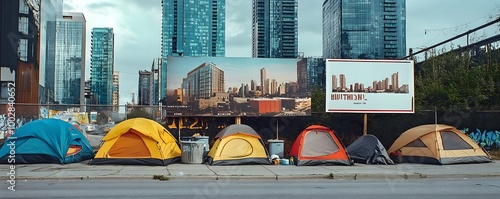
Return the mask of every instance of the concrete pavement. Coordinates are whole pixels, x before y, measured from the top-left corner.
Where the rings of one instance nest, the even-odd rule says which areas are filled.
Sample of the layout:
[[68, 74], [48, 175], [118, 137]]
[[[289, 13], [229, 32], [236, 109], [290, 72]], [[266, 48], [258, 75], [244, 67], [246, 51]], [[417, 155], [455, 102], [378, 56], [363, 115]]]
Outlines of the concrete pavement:
[[[119, 178], [152, 179], [156, 175], [163, 175], [169, 179], [198, 180], [250, 179], [288, 180], [311, 179], [358, 180], [381, 179], [399, 180], [431, 178], [464, 178], [487, 177], [500, 177], [500, 163], [467, 164], [455, 165], [446, 165], [442, 166], [438, 165], [414, 164], [384, 165], [372, 165], [356, 164], [353, 166], [305, 166], [283, 165], [251, 165], [229, 166], [210, 166], [202, 164], [173, 164], [166, 166], [143, 166], [121, 165], [88, 165], [84, 162], [64, 165], [52, 164], [40, 164], [16, 165], [15, 174], [16, 179], [21, 180], [66, 179], [114, 179]], [[10, 176], [10, 165], [0, 165], [0, 180], [7, 180]]]

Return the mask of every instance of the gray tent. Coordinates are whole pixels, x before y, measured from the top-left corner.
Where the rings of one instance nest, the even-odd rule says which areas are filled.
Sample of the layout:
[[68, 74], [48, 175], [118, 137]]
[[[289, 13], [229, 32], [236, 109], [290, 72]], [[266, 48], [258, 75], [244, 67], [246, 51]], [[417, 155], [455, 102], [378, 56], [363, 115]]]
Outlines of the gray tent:
[[353, 160], [357, 163], [372, 164], [388, 164], [392, 165], [394, 163], [390, 158], [386, 150], [379, 140], [373, 135], [364, 135], [358, 139], [346, 148], [347, 152], [351, 158]]

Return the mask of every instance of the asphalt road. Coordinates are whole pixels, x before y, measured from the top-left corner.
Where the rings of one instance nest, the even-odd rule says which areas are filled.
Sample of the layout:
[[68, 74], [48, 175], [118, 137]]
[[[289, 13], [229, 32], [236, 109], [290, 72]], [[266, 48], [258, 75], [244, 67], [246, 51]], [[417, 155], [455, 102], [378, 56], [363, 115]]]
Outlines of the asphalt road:
[[22, 181], [16, 182], [16, 191], [11, 191], [7, 189], [9, 183], [3, 182], [0, 192], [0, 198], [4, 199], [11, 198], [47, 198], [54, 199], [83, 198], [107, 198], [111, 199], [138, 198], [143, 199], [156, 198], [194, 198], [198, 199], [221, 198], [249, 198], [301, 199], [306, 198], [340, 198], [344, 199], [357, 198], [376, 198], [391, 199], [408, 198], [423, 199], [427, 198], [454, 199], [461, 199], [500, 198], [500, 178], [485, 178], [483, 179], [430, 179], [401, 181], [403, 180], [377, 180], [355, 181], [312, 180], [290, 181], [225, 180], [213, 181], [187, 181], [173, 180], [167, 181], [145, 180], [72, 180]]

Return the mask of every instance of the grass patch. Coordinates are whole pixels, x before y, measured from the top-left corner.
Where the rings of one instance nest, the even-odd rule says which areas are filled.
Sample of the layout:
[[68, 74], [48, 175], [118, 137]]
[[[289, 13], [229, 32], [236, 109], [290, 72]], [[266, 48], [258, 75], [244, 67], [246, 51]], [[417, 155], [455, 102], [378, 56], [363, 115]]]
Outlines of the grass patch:
[[162, 175], [155, 175], [154, 174], [153, 179], [157, 179], [161, 181], [167, 181], [170, 179], [166, 176]]
[[495, 160], [500, 160], [500, 151], [491, 151], [487, 152], [489, 153], [491, 157]]
[[334, 177], [333, 173], [330, 173], [328, 176], [329, 179], [334, 179]]

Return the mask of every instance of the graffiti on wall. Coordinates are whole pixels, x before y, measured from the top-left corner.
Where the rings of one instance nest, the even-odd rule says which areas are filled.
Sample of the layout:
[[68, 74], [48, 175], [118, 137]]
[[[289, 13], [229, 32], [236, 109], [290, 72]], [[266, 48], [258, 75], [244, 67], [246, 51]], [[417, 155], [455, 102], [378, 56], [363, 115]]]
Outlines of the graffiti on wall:
[[234, 119], [219, 118], [207, 117], [168, 117], [164, 119], [164, 123], [165, 127], [170, 131], [176, 131], [180, 130], [187, 134], [198, 133], [202, 132], [205, 134], [215, 134], [229, 125], [234, 124]]
[[492, 149], [497, 148], [495, 149], [500, 149], [500, 132], [495, 130], [493, 131], [484, 130], [476, 129], [476, 131], [472, 131], [467, 128], [460, 130], [466, 134], [477, 143], [481, 146], [487, 148]]
[[10, 127], [9, 124], [9, 119], [7, 115], [8, 114], [0, 114], [0, 140], [9, 136], [8, 134], [9, 128], [15, 130], [19, 128], [23, 125], [31, 121], [32, 121], [32, 119], [28, 120], [24, 118], [19, 118], [15, 119], [14, 123], [10, 123]]

